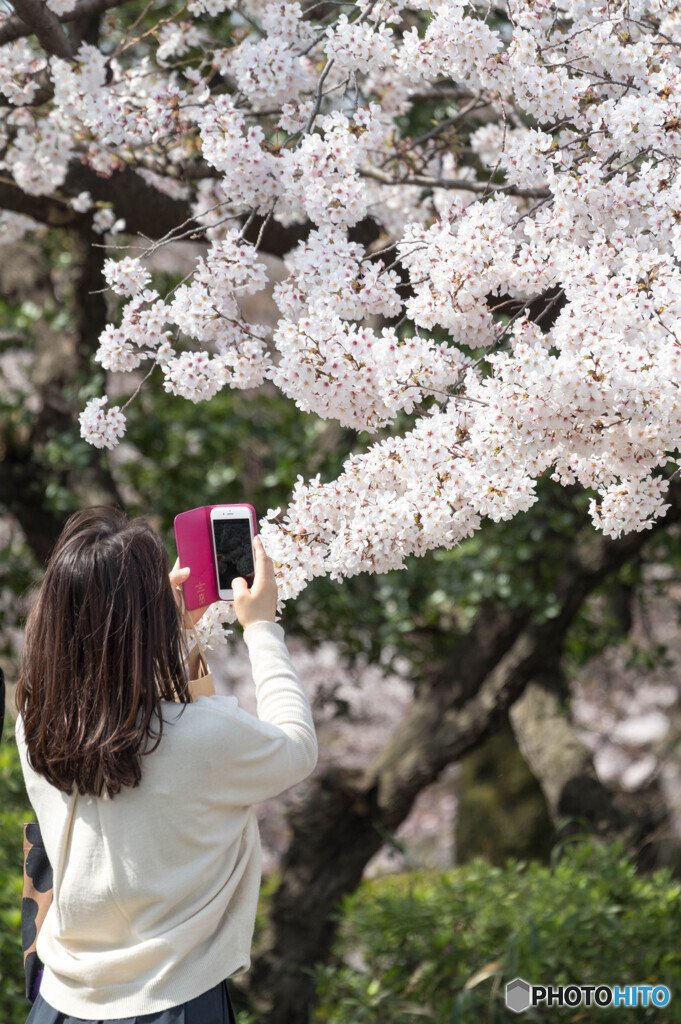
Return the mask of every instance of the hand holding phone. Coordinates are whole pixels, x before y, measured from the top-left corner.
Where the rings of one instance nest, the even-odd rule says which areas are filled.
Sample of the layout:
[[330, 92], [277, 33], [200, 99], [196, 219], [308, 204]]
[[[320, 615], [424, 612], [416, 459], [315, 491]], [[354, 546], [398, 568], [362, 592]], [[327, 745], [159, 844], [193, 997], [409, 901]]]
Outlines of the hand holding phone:
[[176, 602], [181, 611], [184, 604], [184, 624], [186, 628], [190, 628], [197, 623], [209, 606], [205, 605], [190, 611], [184, 602], [183, 585], [186, 583], [191, 571], [189, 567], [185, 568], [180, 568], [180, 561], [178, 557], [175, 563], [169, 574], [169, 578]]
[[235, 578], [232, 582], [235, 609], [238, 620], [244, 629], [250, 624], [260, 621], [275, 621], [277, 605], [277, 587], [272, 559], [266, 554], [260, 538], [256, 537], [253, 543], [253, 548], [255, 555], [255, 569], [253, 583], [250, 590], [244, 577]]
[[235, 577], [242, 577], [252, 583], [255, 568], [253, 557], [253, 539], [257, 531], [256, 511], [247, 503], [230, 505], [204, 506], [181, 513], [175, 519], [175, 532], [180, 565], [191, 570], [183, 588], [186, 609], [196, 611], [220, 600], [233, 600], [232, 581]]

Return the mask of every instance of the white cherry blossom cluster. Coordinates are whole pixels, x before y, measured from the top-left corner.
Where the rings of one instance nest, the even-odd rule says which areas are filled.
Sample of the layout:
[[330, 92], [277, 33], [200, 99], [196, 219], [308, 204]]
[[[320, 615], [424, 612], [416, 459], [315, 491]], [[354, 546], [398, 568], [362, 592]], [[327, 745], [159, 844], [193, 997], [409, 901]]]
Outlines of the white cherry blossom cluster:
[[263, 325], [243, 322], [236, 297], [242, 294], [251, 294], [263, 289], [267, 280], [265, 265], [257, 261], [257, 253], [253, 246], [242, 242], [236, 231], [231, 231], [223, 239], [214, 241], [205, 257], [199, 259], [192, 283], [178, 287], [167, 309], [168, 318], [186, 335], [211, 348], [216, 353], [210, 360], [205, 352], [188, 352], [170, 360], [164, 368], [167, 390], [195, 401], [206, 400], [226, 385], [241, 388], [255, 387], [263, 382], [269, 366], [269, 358], [265, 341], [268, 331]]
[[199, 259], [195, 279], [200, 283], [212, 287], [214, 291], [252, 294], [263, 289], [268, 281], [265, 265], [258, 261], [258, 254], [253, 245], [243, 242], [238, 232], [232, 229], [223, 240], [213, 242], [205, 257]]
[[284, 201], [288, 209], [296, 209], [317, 225], [329, 224], [343, 228], [350, 228], [367, 214], [368, 197], [365, 183], [359, 173], [361, 163], [366, 159], [368, 154], [380, 150], [386, 141], [388, 129], [377, 105], [373, 104], [357, 110], [352, 119], [340, 112], [317, 117], [316, 126], [323, 134], [316, 132], [305, 134], [296, 150], [284, 149], [277, 160]]
[[[233, 623], [237, 620], [233, 603], [225, 601], [217, 601], [208, 607], [194, 627], [200, 642], [203, 646], [209, 649], [225, 644], [231, 631], [224, 628], [226, 623]], [[190, 648], [194, 646], [194, 631], [187, 631], [187, 641]]]
[[95, 358], [104, 368], [113, 372], [127, 372], [138, 367], [144, 359], [154, 359], [163, 365], [174, 353], [170, 341], [170, 334], [163, 329], [168, 317], [167, 306], [160, 301], [155, 291], [145, 290], [134, 297], [124, 307], [120, 328], [109, 323], [99, 337], [99, 346]]
[[422, 38], [414, 26], [404, 36], [403, 44], [397, 56], [397, 67], [403, 75], [414, 82], [418, 82], [444, 76], [478, 85], [486, 85], [488, 77], [486, 70], [489, 59], [498, 53], [501, 48], [499, 34], [490, 28], [483, 19], [466, 14], [463, 0], [439, 5]]
[[398, 247], [403, 265], [408, 268], [413, 287], [413, 296], [406, 301], [407, 312], [416, 324], [428, 329], [438, 325], [447, 329], [457, 343], [475, 348], [492, 344], [498, 336], [497, 327], [486, 301], [487, 294], [497, 291], [502, 283], [507, 286], [517, 242], [509, 228], [517, 217], [517, 209], [510, 199], [498, 198], [492, 202], [470, 204], [455, 221], [442, 221], [425, 230], [421, 222], [407, 226]]
[[120, 438], [124, 436], [126, 419], [118, 406], [106, 409], [109, 400], [105, 397], [90, 399], [79, 418], [81, 436], [89, 443], [98, 448], [114, 448]]
[[115, 213], [110, 207], [103, 207], [95, 212], [92, 219], [92, 227], [95, 232], [102, 235], [108, 232], [114, 235], [121, 233], [125, 228], [126, 224], [124, 218], [116, 218]]
[[170, 359], [164, 367], [164, 386], [165, 390], [196, 403], [212, 398], [226, 383], [225, 367], [219, 357], [211, 357], [207, 352], [185, 352]]
[[650, 529], [655, 521], [669, 509], [669, 504], [664, 504], [664, 495], [668, 488], [668, 480], [641, 475], [622, 479], [604, 490], [599, 502], [593, 500], [590, 504], [590, 513], [595, 525], [599, 526], [606, 536], [617, 537], [624, 533], [639, 532], [643, 529]]
[[68, 160], [71, 154], [71, 142], [67, 134], [55, 126], [54, 119], [37, 119], [29, 114], [14, 136], [0, 165], [10, 167], [15, 182], [23, 191], [30, 195], [39, 195], [50, 194], [62, 185], [66, 175]]
[[282, 105], [281, 112], [277, 122], [276, 129], [291, 135], [298, 135], [306, 126], [311, 116], [313, 108], [313, 104], [311, 100], [304, 100], [306, 101], [295, 103], [286, 103]]
[[347, 14], [342, 13], [336, 22], [326, 30], [327, 41], [325, 45], [325, 51], [328, 57], [334, 61], [338, 68], [363, 72], [384, 67], [390, 62], [393, 54], [393, 33], [391, 29], [381, 25], [377, 28], [367, 22], [349, 21]]
[[156, 59], [160, 64], [172, 57], [182, 57], [190, 50], [200, 45], [204, 39], [204, 35], [198, 26], [191, 22], [184, 22], [177, 23], [166, 23], [161, 25], [158, 36], [159, 44], [156, 54]]
[[132, 257], [125, 257], [119, 261], [112, 259], [105, 260], [103, 271], [106, 282], [116, 294], [127, 296], [133, 296], [147, 287], [152, 277], [140, 260]]
[[225, 197], [225, 204], [238, 211], [251, 208], [259, 210], [269, 207], [279, 191], [275, 157], [264, 150], [265, 135], [262, 128], [255, 124], [248, 125], [245, 115], [233, 106], [229, 96], [218, 96], [202, 109], [197, 119], [200, 131], [203, 158], [223, 175], [221, 185]]
[[538, 40], [530, 30], [517, 29], [507, 55], [507, 62], [492, 73], [491, 77], [497, 77], [500, 83], [505, 79], [513, 84], [513, 89], [528, 114], [541, 121], [566, 118], [573, 119], [578, 115], [580, 98], [590, 84], [585, 77], [571, 75], [558, 55], [554, 63], [540, 56]]
[[82, 213], [86, 212], [92, 208], [94, 204], [90, 192], [86, 191], [82, 191], [76, 196], [70, 199], [69, 204], [75, 211]]
[[274, 287], [274, 297], [283, 315], [289, 320], [301, 315], [308, 309], [324, 315], [330, 314], [348, 320], [360, 320], [372, 316], [395, 317], [402, 311], [402, 303], [397, 289], [400, 282], [396, 273], [386, 268], [382, 259], [368, 259], [362, 246], [348, 240], [346, 233], [334, 227], [327, 226], [313, 231], [285, 258], [289, 277]]
[[[204, 257], [199, 258], [191, 283], [178, 286], [169, 302], [160, 300], [157, 292], [147, 288], [151, 278], [141, 259], [105, 260], [104, 275], [113, 292], [133, 298], [124, 307], [120, 328], [109, 323], [100, 337], [96, 360], [110, 372], [128, 372], [139, 367], [143, 360], [155, 360], [161, 367], [166, 391], [194, 402], [207, 401], [225, 386], [248, 388], [261, 384], [269, 367], [266, 343], [267, 330], [261, 325], [244, 323], [237, 302], [237, 295], [254, 293], [265, 286], [267, 277], [264, 265], [258, 261], [255, 247], [243, 242], [235, 230], [222, 239], [214, 241]], [[174, 326], [185, 337], [199, 343], [204, 348], [178, 352], [168, 328]]]
[[58, 15], [71, 12], [76, 7], [77, 0], [46, 0], [46, 6], [54, 13]]
[[189, 0], [187, 6], [190, 12], [197, 15], [205, 14], [211, 17], [215, 17], [224, 12], [229, 5], [229, 0]]
[[365, 571], [382, 572], [403, 567], [407, 554], [422, 554], [431, 548], [452, 546], [478, 528], [481, 517], [467, 497], [469, 483], [475, 473], [460, 456], [459, 436], [466, 430], [466, 414], [454, 404], [419, 421], [411, 433], [374, 444], [366, 454], [349, 458], [339, 479], [323, 485], [318, 477], [307, 483], [299, 479], [285, 515], [279, 521], [272, 518], [262, 525], [263, 544], [281, 570], [280, 588], [283, 601], [295, 597], [314, 576], [328, 573], [335, 579]]
[[9, 245], [24, 237], [27, 233], [39, 230], [43, 227], [31, 218], [23, 215], [5, 212], [0, 212], [0, 246]]
[[277, 105], [296, 99], [300, 93], [310, 90], [316, 81], [308, 61], [300, 57], [288, 41], [278, 36], [253, 41], [247, 40], [237, 50], [235, 54], [229, 53], [220, 68], [222, 72], [234, 75], [239, 89], [254, 106]]
[[39, 89], [38, 74], [46, 68], [47, 64], [46, 58], [29, 45], [25, 40], [19, 39], [7, 43], [4, 48], [3, 58], [0, 64], [0, 94], [4, 95], [10, 103], [17, 105], [28, 104], [32, 103]]
[[[50, 217], [84, 217], [106, 245], [127, 241], [115, 200], [101, 199], [101, 182], [122, 172], [136, 174], [178, 209], [178, 227], [138, 257], [110, 249], [103, 281], [125, 304], [101, 335], [96, 360], [110, 373], [155, 367], [169, 393], [193, 401], [208, 400], [224, 387], [253, 387], [272, 382], [301, 407], [359, 430], [382, 430], [386, 437], [350, 459], [337, 481], [299, 481], [284, 516], [267, 518], [262, 535], [278, 562], [283, 595], [294, 596], [315, 574], [345, 575], [400, 567], [406, 556], [457, 543], [477, 528], [482, 517], [507, 520], [533, 504], [538, 475], [593, 489], [593, 524], [609, 536], [647, 528], [666, 511], [666, 478], [678, 464], [681, 435], [681, 68], [679, 5], [665, 0], [512, 0], [494, 9], [477, 0], [363, 0], [352, 8], [306, 8], [298, 2], [191, 0], [179, 18], [166, 18], [131, 46], [81, 45], [70, 58], [48, 54], [33, 34], [0, 45], [0, 173], [24, 200], [0, 215], [0, 243], [33, 229], [31, 197], [45, 197]], [[293, 229], [284, 261], [288, 275], [272, 289], [280, 316], [272, 329], [244, 317], [239, 302], [269, 286], [259, 251], [271, 230]], [[189, 234], [204, 238], [204, 252], [186, 278], [164, 297], [153, 289], [148, 254]], [[81, 413], [82, 434], [99, 447], [112, 447], [125, 432], [124, 413], [97, 397]], [[414, 417], [406, 434], [389, 434], [398, 412]], [[72, 10], [74, 0], [48, 0], [57, 19]], [[410, 115], [433, 108], [433, 121], [414, 129]]]
[[105, 83], [107, 62], [106, 56], [96, 47], [86, 43], [82, 43], [74, 60], [70, 61], [61, 58], [53, 57], [50, 62], [50, 72], [54, 86], [55, 114], [60, 117], [65, 126], [73, 122], [74, 117], [86, 120]]
[[94, 359], [101, 364], [103, 368], [112, 372], [130, 372], [139, 366], [143, 358], [143, 352], [137, 349], [127, 340], [125, 332], [109, 324], [99, 337], [99, 346]]
[[282, 319], [274, 333], [274, 341], [280, 355], [279, 364], [269, 372], [271, 379], [305, 411], [315, 411], [320, 417], [337, 419], [342, 425], [358, 429], [374, 430], [389, 423], [399, 409], [412, 411], [425, 395], [441, 392], [457, 384], [466, 359], [458, 349], [415, 336], [401, 340], [393, 329], [385, 328], [379, 334], [366, 326], [358, 328], [334, 316], [306, 316], [294, 323]]
[[270, 37], [275, 37], [300, 50], [308, 47], [319, 36], [319, 30], [313, 20], [304, 20], [304, 12], [298, 0], [292, 2], [282, 2], [268, 3], [259, 15], [262, 30]]

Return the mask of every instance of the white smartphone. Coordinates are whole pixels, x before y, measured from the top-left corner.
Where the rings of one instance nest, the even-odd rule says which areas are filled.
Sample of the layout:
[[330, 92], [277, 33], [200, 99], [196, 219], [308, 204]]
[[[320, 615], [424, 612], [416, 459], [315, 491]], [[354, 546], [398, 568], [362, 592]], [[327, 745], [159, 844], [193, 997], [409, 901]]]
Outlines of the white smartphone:
[[232, 582], [234, 578], [244, 577], [249, 587], [253, 584], [255, 567], [254, 563], [253, 542], [256, 530], [255, 510], [248, 504], [214, 506], [210, 512], [211, 534], [219, 596], [220, 600], [233, 600]]

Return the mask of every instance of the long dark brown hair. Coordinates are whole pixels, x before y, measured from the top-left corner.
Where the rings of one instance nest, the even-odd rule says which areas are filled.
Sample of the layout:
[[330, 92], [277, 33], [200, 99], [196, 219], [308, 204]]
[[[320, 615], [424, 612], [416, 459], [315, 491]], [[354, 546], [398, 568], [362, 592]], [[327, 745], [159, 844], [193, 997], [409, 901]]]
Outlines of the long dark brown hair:
[[74, 784], [81, 794], [114, 796], [125, 786], [138, 786], [142, 774], [141, 755], [155, 750], [162, 738], [161, 700], [190, 702], [180, 616], [168, 576], [168, 558], [160, 538], [144, 520], [130, 519], [114, 508], [96, 506], [70, 516], [49, 559], [40, 592], [28, 618], [16, 702], [21, 715], [31, 767], [61, 791], [71, 792]]

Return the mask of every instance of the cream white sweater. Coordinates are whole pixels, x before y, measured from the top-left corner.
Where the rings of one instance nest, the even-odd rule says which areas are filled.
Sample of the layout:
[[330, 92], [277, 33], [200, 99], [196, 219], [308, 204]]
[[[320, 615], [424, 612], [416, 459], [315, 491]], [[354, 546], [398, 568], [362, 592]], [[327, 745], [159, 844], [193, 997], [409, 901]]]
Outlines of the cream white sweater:
[[110, 799], [61, 793], [28, 766], [20, 718], [17, 724], [17, 737], [27, 789], [54, 872], [54, 899], [38, 938], [37, 952], [46, 967], [40, 993], [58, 1011], [80, 1018], [102, 1020], [152, 1013], [186, 1002], [248, 966], [261, 873], [259, 833], [253, 805], [275, 795], [308, 776], [316, 764], [317, 744], [310, 709], [285, 645], [281, 626], [261, 621], [244, 630], [257, 694], [257, 718], [240, 709], [234, 697], [202, 697], [188, 706], [163, 703], [164, 733], [157, 751], [143, 757], [141, 784]]

